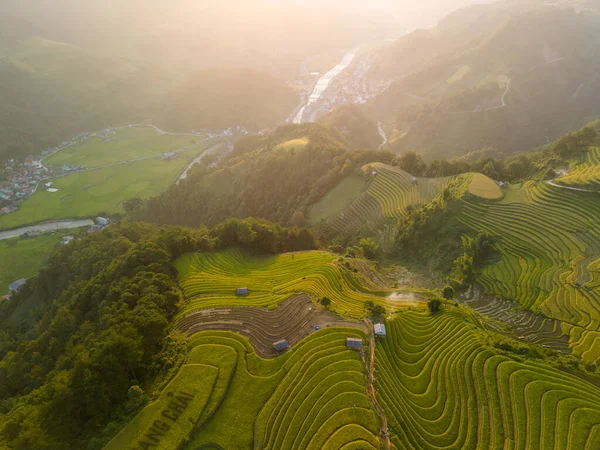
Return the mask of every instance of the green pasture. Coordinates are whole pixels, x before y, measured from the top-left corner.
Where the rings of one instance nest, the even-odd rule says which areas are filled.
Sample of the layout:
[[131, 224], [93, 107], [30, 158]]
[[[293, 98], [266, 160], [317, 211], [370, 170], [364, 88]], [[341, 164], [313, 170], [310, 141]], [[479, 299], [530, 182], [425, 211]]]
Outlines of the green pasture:
[[149, 127], [120, 128], [110, 135], [111, 142], [105, 142], [99, 137], [92, 137], [84, 143], [67, 147], [44, 160], [45, 166], [82, 165], [87, 168], [101, 166], [148, 156], [175, 151], [194, 146], [204, 138], [200, 136], [196, 137], [185, 135], [178, 135], [160, 134], [154, 129]]
[[27, 279], [36, 275], [39, 269], [46, 261], [56, 246], [61, 240], [62, 234], [51, 234], [30, 238], [16, 238], [0, 241], [0, 296], [8, 293], [8, 285], [14, 281], [23, 278]]
[[486, 339], [461, 312], [454, 310], [433, 315], [423, 312], [404, 312], [388, 323], [388, 337], [378, 342], [376, 349], [376, 387], [379, 399], [386, 412], [393, 444], [398, 448], [425, 449], [560, 449], [583, 450], [600, 448], [600, 387], [569, 373], [553, 368], [541, 362], [523, 361], [506, 356], [487, 346]]
[[94, 216], [101, 212], [106, 214], [123, 212], [122, 203], [127, 199], [138, 196], [145, 198], [157, 195], [166, 190], [178, 177], [195, 156], [201, 152], [201, 147], [185, 151], [172, 160], [163, 160], [155, 158], [78, 173], [54, 179], [52, 187], [59, 190], [53, 193], [44, 190], [39, 190], [23, 203], [18, 210], [0, 218], [0, 228], [10, 228], [52, 219], [74, 218]]
[[[175, 262], [180, 284], [185, 294], [186, 306], [181, 314], [208, 307], [223, 306], [264, 306], [274, 308], [283, 300], [296, 293], [307, 293], [315, 299], [327, 297], [331, 300], [331, 309], [345, 316], [353, 318], [362, 318], [365, 312], [364, 304], [371, 299], [375, 303], [387, 305], [390, 310], [404, 305], [386, 299], [392, 290], [372, 291], [363, 286], [359, 275], [342, 268], [336, 264], [337, 257], [330, 253], [317, 251], [285, 254], [273, 256], [259, 256], [235, 248], [214, 253], [190, 254], [185, 255]], [[251, 294], [247, 297], [235, 297], [235, 288], [248, 287]]]

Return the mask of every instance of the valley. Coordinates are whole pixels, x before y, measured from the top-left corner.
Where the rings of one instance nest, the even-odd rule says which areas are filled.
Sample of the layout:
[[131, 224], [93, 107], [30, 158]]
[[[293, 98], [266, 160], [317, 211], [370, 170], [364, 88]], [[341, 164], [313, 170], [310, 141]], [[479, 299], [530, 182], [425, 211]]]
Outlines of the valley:
[[600, 117], [598, 94], [600, 7], [593, 1], [524, 2], [467, 0], [407, 2], [277, 1], [108, 0], [97, 4], [58, 0], [51, 5], [33, 0], [8, 0], [0, 5], [0, 397], [0, 450], [401, 450], [598, 450], [600, 446]]

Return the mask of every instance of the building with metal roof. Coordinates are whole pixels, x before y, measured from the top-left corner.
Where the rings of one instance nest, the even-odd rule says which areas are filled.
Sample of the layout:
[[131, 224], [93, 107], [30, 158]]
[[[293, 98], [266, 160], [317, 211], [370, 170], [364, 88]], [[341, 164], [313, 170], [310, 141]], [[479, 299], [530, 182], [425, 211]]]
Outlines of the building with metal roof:
[[235, 293], [237, 297], [238, 296], [248, 296], [249, 294], [249, 289], [244, 287], [245, 288], [237, 288]]
[[363, 342], [362, 339], [356, 338], [347, 338], [346, 345], [348, 350], [349, 349], [358, 350], [362, 350], [363, 346]]
[[9, 285], [9, 289], [11, 292], [15, 292], [19, 291], [26, 283], [28, 281], [24, 278], [15, 281]]
[[380, 323], [374, 325], [375, 336], [380, 337], [385, 337], [386, 335], [386, 329], [384, 324]]

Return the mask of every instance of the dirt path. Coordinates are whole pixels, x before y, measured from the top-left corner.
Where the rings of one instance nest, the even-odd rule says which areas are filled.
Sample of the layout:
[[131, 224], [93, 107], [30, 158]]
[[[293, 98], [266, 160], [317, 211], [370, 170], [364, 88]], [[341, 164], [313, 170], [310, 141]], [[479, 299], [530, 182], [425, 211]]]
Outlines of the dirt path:
[[564, 189], [581, 192], [598, 193], [600, 193], [600, 191], [586, 189], [570, 187], [569, 186], [565, 186], [555, 183], [554, 180], [549, 180], [551, 181], [547, 181], [547, 184], [559, 188]]
[[374, 384], [374, 373], [375, 351], [376, 343], [374, 335], [373, 325], [370, 321], [365, 320], [369, 330], [368, 334], [369, 338], [369, 358], [368, 365], [365, 359], [364, 350], [361, 354], [362, 359], [368, 374], [368, 381], [367, 392], [373, 403], [378, 414], [379, 414], [381, 422], [381, 429], [385, 444], [386, 450], [390, 450], [391, 446], [391, 443], [388, 430], [388, 424], [384, 409], [382, 408], [377, 399]]

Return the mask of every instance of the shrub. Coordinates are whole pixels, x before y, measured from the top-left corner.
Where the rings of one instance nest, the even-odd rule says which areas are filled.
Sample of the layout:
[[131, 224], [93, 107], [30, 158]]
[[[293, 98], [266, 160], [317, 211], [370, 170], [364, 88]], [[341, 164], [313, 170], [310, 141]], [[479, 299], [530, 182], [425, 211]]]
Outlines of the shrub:
[[433, 314], [437, 313], [441, 308], [442, 302], [438, 299], [430, 299], [427, 304], [430, 311]]

